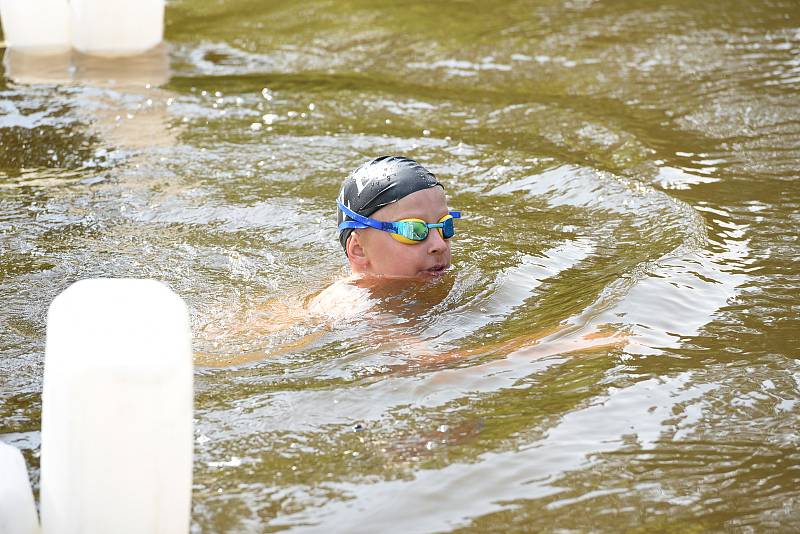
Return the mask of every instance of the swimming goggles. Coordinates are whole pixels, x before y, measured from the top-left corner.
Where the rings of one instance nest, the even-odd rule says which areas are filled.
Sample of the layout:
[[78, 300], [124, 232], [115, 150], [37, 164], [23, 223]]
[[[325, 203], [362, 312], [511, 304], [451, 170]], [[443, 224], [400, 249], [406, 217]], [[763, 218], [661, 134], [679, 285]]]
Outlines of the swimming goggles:
[[454, 220], [462, 217], [460, 211], [451, 211], [436, 223], [427, 223], [420, 219], [405, 219], [394, 222], [385, 222], [365, 217], [351, 210], [338, 201], [338, 206], [342, 212], [353, 220], [343, 222], [338, 226], [339, 232], [348, 228], [355, 229], [373, 228], [390, 233], [391, 237], [402, 243], [409, 244], [417, 244], [423, 241], [428, 237], [430, 229], [434, 228], [438, 230], [443, 239], [450, 239], [455, 235]]

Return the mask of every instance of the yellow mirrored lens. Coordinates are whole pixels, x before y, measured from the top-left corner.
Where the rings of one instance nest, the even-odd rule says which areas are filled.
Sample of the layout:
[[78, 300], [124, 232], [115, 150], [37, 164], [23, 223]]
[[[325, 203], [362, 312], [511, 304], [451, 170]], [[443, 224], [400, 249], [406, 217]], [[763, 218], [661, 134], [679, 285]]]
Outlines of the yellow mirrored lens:
[[[403, 219], [395, 222], [402, 223], [421, 223], [421, 225], [406, 225], [404, 229], [407, 233], [408, 236], [399, 234], [391, 233], [391, 237], [400, 242], [406, 244], [419, 244], [425, 239], [421, 237], [423, 236], [427, 237], [427, 227], [422, 219]], [[417, 237], [418, 239], [412, 239], [409, 237]]]

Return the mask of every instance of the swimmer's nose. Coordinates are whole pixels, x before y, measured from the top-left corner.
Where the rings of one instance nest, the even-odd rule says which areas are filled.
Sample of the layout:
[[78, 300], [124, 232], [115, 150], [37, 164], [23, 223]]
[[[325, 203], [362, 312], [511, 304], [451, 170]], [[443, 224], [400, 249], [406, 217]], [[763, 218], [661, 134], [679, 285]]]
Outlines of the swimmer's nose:
[[426, 245], [430, 254], [437, 254], [443, 252], [447, 247], [447, 243], [444, 239], [439, 231], [435, 229], [432, 229], [429, 234], [425, 242]]

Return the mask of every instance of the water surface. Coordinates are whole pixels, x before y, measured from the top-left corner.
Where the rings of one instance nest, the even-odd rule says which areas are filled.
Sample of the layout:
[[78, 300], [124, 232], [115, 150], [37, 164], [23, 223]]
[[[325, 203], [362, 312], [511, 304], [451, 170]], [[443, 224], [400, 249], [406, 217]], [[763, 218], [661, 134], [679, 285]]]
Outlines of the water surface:
[[[79, 57], [69, 81], [29, 79], [7, 58], [0, 96], [0, 438], [23, 449], [37, 487], [45, 315], [49, 302], [72, 282], [89, 276], [150, 277], [166, 281], [191, 307], [195, 349], [219, 360], [196, 368], [196, 438], [192, 525], [195, 532], [330, 531], [675, 531], [788, 532], [800, 529], [800, 369], [798, 235], [800, 204], [800, 9], [795, 1], [539, 2], [275, 2], [202, 0], [167, 4], [166, 48], [148, 60], [110, 70]], [[332, 324], [302, 316], [303, 303], [347, 272], [336, 236], [334, 199], [344, 176], [366, 158], [399, 153], [420, 160], [446, 184], [452, 208], [464, 211], [453, 248], [454, 270], [434, 283], [373, 290], [368, 310]], [[628, 343], [581, 350], [581, 339], [592, 332], [625, 333]]]

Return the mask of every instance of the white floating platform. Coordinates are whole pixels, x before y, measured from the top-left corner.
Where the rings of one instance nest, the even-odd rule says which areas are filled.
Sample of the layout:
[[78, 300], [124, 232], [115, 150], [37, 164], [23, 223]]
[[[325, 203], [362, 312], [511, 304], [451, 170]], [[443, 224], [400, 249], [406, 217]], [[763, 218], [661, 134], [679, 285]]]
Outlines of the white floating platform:
[[48, 54], [61, 51], [69, 50], [71, 44], [69, 3], [65, 0], [0, 0], [0, 18], [7, 47], [27, 49], [31, 53], [37, 53]]
[[40, 504], [43, 534], [68, 534], [185, 533], [189, 531], [192, 469], [192, 361], [189, 316], [184, 302], [165, 285], [153, 280], [96, 279], [77, 282], [60, 294], [49, 307], [43, 392]]
[[39, 534], [39, 523], [32, 492], [24, 459], [19, 450], [12, 446], [0, 442], [0, 534]]
[[165, 0], [0, 0], [0, 18], [7, 47], [22, 49], [29, 53], [52, 53], [59, 50], [67, 50], [71, 47], [83, 53], [110, 57], [138, 55], [158, 45], [163, 40]]
[[71, 36], [72, 46], [81, 53], [105, 56], [127, 56], [140, 54], [159, 44], [163, 40], [165, 0], [70, 0], [71, 26]]

